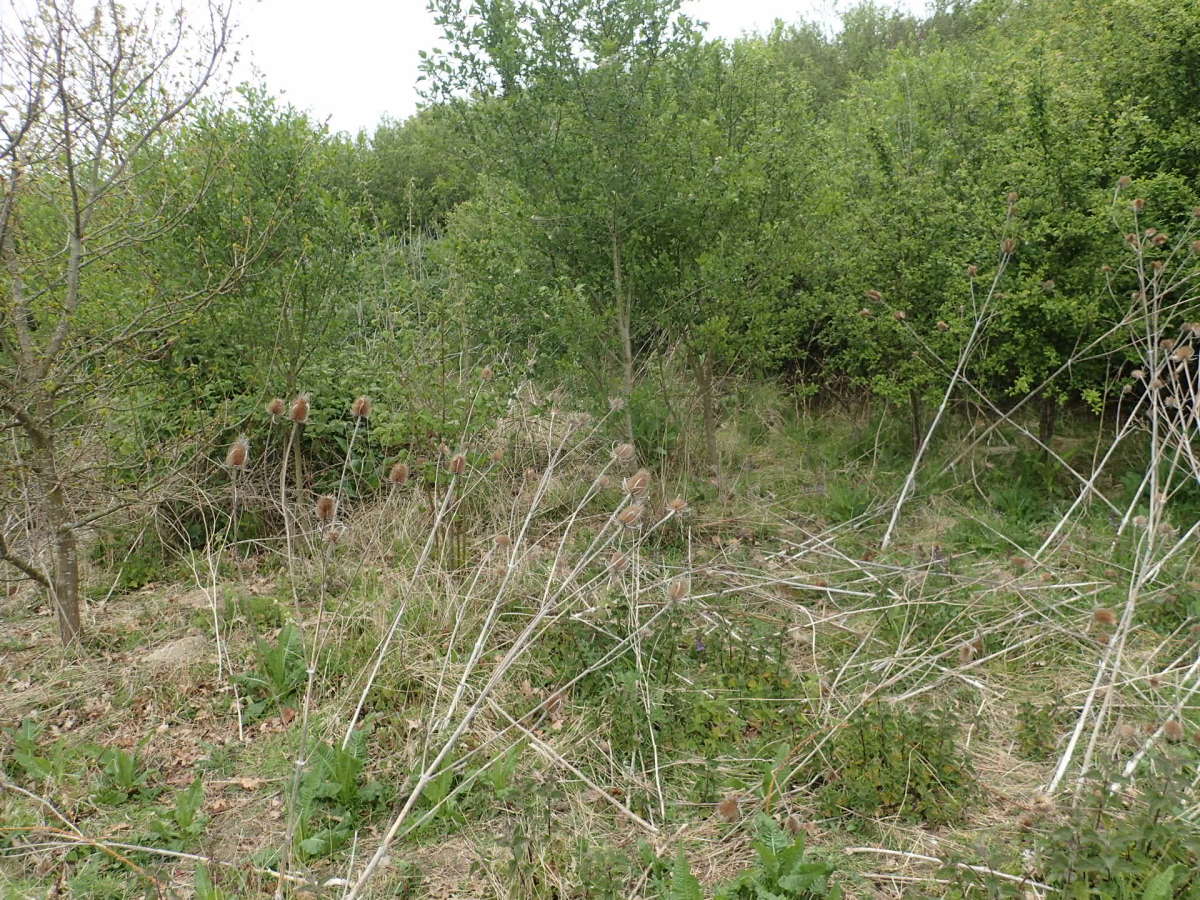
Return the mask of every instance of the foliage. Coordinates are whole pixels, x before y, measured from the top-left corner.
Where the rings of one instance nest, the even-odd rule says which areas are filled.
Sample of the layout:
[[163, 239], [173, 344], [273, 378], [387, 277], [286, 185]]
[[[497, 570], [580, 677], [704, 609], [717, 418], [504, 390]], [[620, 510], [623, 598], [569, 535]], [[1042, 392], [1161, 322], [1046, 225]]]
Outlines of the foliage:
[[806, 855], [805, 840], [802, 831], [794, 836], [785, 832], [767, 815], [760, 813], [755, 816], [752, 826], [758, 836], [753, 845], [758, 857], [757, 864], [717, 891], [715, 900], [825, 900], [839, 900], [843, 895], [840, 887], [829, 883], [835, 867], [832, 863]]
[[816, 798], [824, 815], [838, 816], [850, 813], [865, 817], [893, 817], [901, 821], [940, 825], [959, 821], [976, 782], [969, 760], [955, 742], [956, 724], [945, 711], [916, 711], [875, 703], [858, 713], [831, 738]]
[[1084, 801], [1070, 808], [1065, 821], [1041, 834], [1039, 851], [1045, 879], [1069, 898], [1111, 897], [1116, 900], [1190, 896], [1196, 891], [1200, 860], [1200, 838], [1193, 824], [1180, 817], [1190, 807], [1196, 766], [1187, 754], [1158, 752], [1153, 759], [1154, 775], [1141, 780], [1138, 794], [1129, 797], [1120, 788], [1128, 779], [1095, 771], [1089, 779]]

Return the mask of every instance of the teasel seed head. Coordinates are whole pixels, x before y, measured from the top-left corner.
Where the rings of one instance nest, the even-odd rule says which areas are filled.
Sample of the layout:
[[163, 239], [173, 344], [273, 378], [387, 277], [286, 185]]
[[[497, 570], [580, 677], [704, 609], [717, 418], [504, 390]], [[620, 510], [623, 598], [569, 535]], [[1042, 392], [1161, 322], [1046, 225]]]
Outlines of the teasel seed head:
[[611, 571], [618, 572], [623, 572], [628, 568], [629, 560], [627, 556], [618, 550], [613, 550], [608, 559], [608, 567]]
[[1134, 517], [1132, 521], [1135, 526], [1142, 528], [1146, 527], [1148, 523], [1148, 518], [1143, 515], [1139, 515]]
[[1169, 352], [1174, 349], [1176, 345], [1176, 341], [1171, 338], [1164, 338], [1159, 341], [1160, 348]]
[[688, 502], [681, 496], [676, 496], [666, 503], [666, 508], [672, 513], [676, 515], [682, 515], [689, 511]]
[[1139, 213], [1144, 210], [1146, 202], [1144, 198], [1135, 198], [1131, 203], [1131, 208], [1135, 213]]
[[315, 506], [315, 511], [318, 521], [325, 524], [331, 523], [334, 519], [336, 514], [337, 504], [336, 497], [326, 494], [318, 497]]
[[948, 323], [943, 320], [937, 320], [936, 327], [938, 331], [944, 332], [948, 331], [950, 327]]
[[732, 823], [738, 820], [739, 816], [739, 804], [737, 795], [733, 794], [729, 794], [718, 804], [717, 809], [718, 816], [726, 822]]
[[1190, 247], [1192, 252], [1196, 254], [1200, 255], [1200, 240], [1196, 240], [1191, 243]]
[[978, 272], [978, 268], [975, 264], [971, 264], [966, 267], [966, 273], [968, 277], [973, 278], [977, 276]]
[[338, 544], [347, 531], [346, 526], [340, 523], [333, 523], [323, 530], [323, 539], [330, 544]]
[[1149, 386], [1150, 390], [1159, 390], [1165, 387], [1165, 382], [1160, 378], [1156, 377], [1150, 381]]
[[1139, 242], [1139, 236], [1135, 233], [1127, 233], [1125, 237], [1126, 242], [1133, 246], [1137, 246]]
[[303, 424], [308, 421], [310, 409], [310, 396], [306, 393], [302, 393], [297, 395], [293, 402], [288, 415], [291, 420], [297, 424]]
[[494, 540], [495, 546], [499, 549], [506, 549], [512, 546], [512, 539], [506, 534], [501, 533], [496, 535], [495, 536]]
[[651, 478], [649, 471], [643, 468], [639, 470], [632, 475], [624, 479], [623, 484], [623, 488], [627, 494], [638, 496], [645, 494], [648, 489]]
[[626, 402], [624, 398], [617, 396], [609, 397], [609, 405], [610, 411], [615, 412], [621, 411], [625, 408]]
[[1107, 264], [1103, 264], [1100, 268], [1100, 272], [1107, 274], [1113, 272], [1111, 265]]
[[645, 512], [645, 507], [639, 503], [634, 503], [622, 509], [616, 518], [621, 524], [631, 528], [638, 526]]
[[959, 665], [964, 666], [968, 664], [974, 660], [976, 655], [975, 647], [970, 643], [965, 643], [959, 647], [958, 653]]
[[1194, 355], [1195, 351], [1193, 346], [1189, 344], [1178, 346], [1172, 356], [1178, 361], [1183, 362], [1191, 359]]
[[354, 418], [359, 419], [367, 419], [371, 416], [372, 408], [372, 402], [370, 398], [362, 394], [354, 400], [351, 406], [351, 413]]
[[668, 585], [667, 594], [669, 602], [678, 602], [686, 597], [690, 590], [690, 582], [685, 576], [680, 576], [673, 579]]
[[1120, 724], [1116, 730], [1116, 736], [1123, 741], [1129, 741], [1135, 738], [1137, 734], [1137, 730], [1135, 726], [1128, 722]]
[[1131, 185], [1132, 181], [1131, 177], [1127, 175], [1123, 175], [1118, 179], [1117, 184], [1118, 188], [1123, 190]]
[[1055, 281], [1052, 279], [1045, 279], [1041, 285], [1043, 289], [1048, 292], [1053, 291], [1056, 285]]
[[1182, 740], [1185, 735], [1184, 728], [1178, 720], [1174, 719], [1168, 719], [1163, 726], [1163, 733], [1167, 740], [1174, 742]]
[[482, 382], [491, 382], [494, 378], [494, 371], [489, 365], [482, 368], [480, 375]]
[[900, 322], [906, 320], [906, 313], [902, 310], [897, 310], [893, 312], [893, 317], [895, 321]]
[[865, 296], [873, 302], [878, 302], [882, 301], [883, 297], [882, 293], [879, 291], [874, 289], [865, 290]]
[[1131, 373], [1131, 377], [1132, 377], [1138, 380], [1144, 380], [1145, 376], [1144, 370], [1140, 369], [1134, 369]]
[[1162, 247], [1169, 241], [1169, 235], [1160, 232], [1153, 237], [1153, 243], [1157, 246]]
[[1094, 623], [1100, 626], [1110, 627], [1115, 625], [1117, 621], [1116, 616], [1112, 609], [1104, 608], [1098, 608], [1093, 611], [1092, 618]]
[[868, 318], [873, 317], [874, 314], [873, 311], [868, 308], [863, 308], [859, 311], [858, 315], [863, 318]]
[[1031, 803], [1035, 811], [1044, 814], [1054, 811], [1055, 806], [1055, 802], [1053, 798], [1047, 794], [1039, 792], [1033, 795], [1031, 799]]
[[1189, 322], [1184, 324], [1184, 330], [1189, 332], [1194, 336], [1200, 336], [1200, 322]]
[[1004, 255], [1011, 255], [1016, 251], [1017, 243], [1014, 238], [1004, 238], [1001, 243], [1001, 250]]
[[634, 445], [630, 443], [622, 443], [615, 446], [613, 452], [613, 458], [620, 462], [627, 462], [634, 459], [636, 452]]
[[267, 413], [271, 416], [273, 420], [283, 416], [286, 410], [285, 401], [281, 398], [275, 397], [267, 403], [265, 408]]
[[461, 475], [465, 472], [466, 466], [466, 460], [464, 454], [460, 452], [454, 455], [450, 460], [448, 466], [449, 472], [453, 475]]
[[1151, 262], [1151, 268], [1154, 272], [1158, 273], [1163, 271], [1165, 267], [1165, 261], [1157, 259]]
[[398, 461], [391, 466], [388, 475], [388, 480], [392, 485], [401, 486], [405, 484], [409, 478], [410, 474], [410, 470], [408, 464], [403, 461]]
[[1009, 206], [1011, 206], [1017, 203], [1019, 199], [1019, 195], [1016, 191], [1012, 191], [1007, 194], [1006, 199]]
[[226, 466], [234, 470], [242, 470], [246, 468], [249, 458], [249, 441], [244, 435], [238, 437], [230, 446], [227, 452], [226, 461]]

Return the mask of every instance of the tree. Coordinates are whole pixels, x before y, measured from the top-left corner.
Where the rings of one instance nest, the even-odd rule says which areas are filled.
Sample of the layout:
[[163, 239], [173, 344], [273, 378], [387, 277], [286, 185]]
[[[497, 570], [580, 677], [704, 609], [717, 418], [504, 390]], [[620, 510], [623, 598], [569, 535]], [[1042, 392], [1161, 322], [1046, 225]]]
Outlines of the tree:
[[[126, 10], [116, 4], [100, 4], [84, 15], [71, 0], [44, 0], [27, 16], [15, 1], [0, 17], [0, 167], [0, 248], [7, 282], [0, 314], [0, 406], [14, 435], [15, 458], [6, 458], [2, 474], [9, 509], [31, 508], [23, 518], [12, 511], [0, 526], [0, 558], [48, 590], [65, 644], [81, 638], [78, 532], [129, 501], [112, 495], [96, 439], [101, 422], [111, 415], [135, 362], [157, 354], [170, 330], [227, 291], [254, 260], [258, 238], [249, 227], [224, 266], [211, 270], [193, 288], [176, 294], [163, 291], [149, 250], [167, 238], [207, 189], [207, 178], [179, 184], [164, 176], [177, 129], [192, 105], [216, 79], [229, 38], [229, 10], [222, 0], [212, 0], [197, 27], [178, 13], [165, 18], [152, 8]], [[18, 546], [15, 525], [24, 524], [26, 539]], [[39, 550], [38, 537], [50, 546], [47, 554]], [[198, 170], [211, 172], [215, 158]]]

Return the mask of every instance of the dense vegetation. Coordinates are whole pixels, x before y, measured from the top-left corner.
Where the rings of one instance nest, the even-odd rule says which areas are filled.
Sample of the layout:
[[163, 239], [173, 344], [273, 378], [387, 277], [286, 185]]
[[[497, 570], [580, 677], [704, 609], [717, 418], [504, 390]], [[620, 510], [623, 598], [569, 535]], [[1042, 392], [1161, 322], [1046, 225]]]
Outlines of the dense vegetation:
[[229, 14], [161, 19], [50, 1], [0, 17], [0, 503], [0, 686], [0, 891], [6, 896], [448, 896], [542, 898], [808, 898], [850, 896], [1157, 898], [1200, 896], [1195, 789], [1200, 770], [1197, 399], [1200, 253], [1200, 5], [1159, 0], [962, 0], [913, 17], [869, 2], [847, 11], [835, 35], [801, 21], [733, 41], [713, 40], [671, 0], [431, 0], [444, 40], [422, 56], [423, 111], [356, 136], [334, 134], [256, 85], [218, 91]]

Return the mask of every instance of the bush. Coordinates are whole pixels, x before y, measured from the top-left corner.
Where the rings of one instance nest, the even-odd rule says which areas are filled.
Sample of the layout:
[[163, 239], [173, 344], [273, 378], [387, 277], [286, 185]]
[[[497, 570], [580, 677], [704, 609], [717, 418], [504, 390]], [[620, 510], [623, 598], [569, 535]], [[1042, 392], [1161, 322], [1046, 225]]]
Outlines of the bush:
[[817, 800], [822, 813], [831, 817], [852, 813], [866, 817], [893, 817], [905, 822], [944, 825], [959, 820], [967, 799], [976, 782], [971, 766], [956, 742], [956, 724], [943, 712], [912, 712], [900, 708], [874, 704], [851, 719], [833, 738]]

